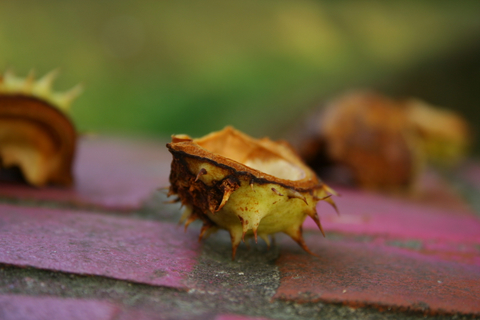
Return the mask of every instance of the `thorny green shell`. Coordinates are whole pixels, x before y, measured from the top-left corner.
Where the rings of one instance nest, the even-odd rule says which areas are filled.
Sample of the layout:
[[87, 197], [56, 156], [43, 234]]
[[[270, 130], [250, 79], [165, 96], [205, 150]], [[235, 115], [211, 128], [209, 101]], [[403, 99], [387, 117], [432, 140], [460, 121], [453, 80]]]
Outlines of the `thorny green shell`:
[[186, 221], [185, 226], [198, 219], [204, 223], [198, 240], [220, 229], [225, 229], [230, 233], [232, 244], [232, 259], [241, 240], [250, 237], [261, 237], [269, 245], [268, 236], [280, 232], [286, 233], [306, 251], [310, 252], [303, 239], [302, 232], [302, 225], [308, 214], [323, 232], [316, 209], [317, 201], [324, 200], [336, 207], [329, 194], [334, 194], [333, 190], [319, 180], [313, 171], [303, 163], [293, 149], [284, 141], [275, 142], [265, 138], [256, 140], [230, 127], [227, 127], [221, 131], [212, 133], [202, 138], [193, 139], [185, 135], [172, 136], [172, 142], [166, 145], [173, 156], [171, 167], [169, 196], [175, 194], [185, 207], [181, 222]]

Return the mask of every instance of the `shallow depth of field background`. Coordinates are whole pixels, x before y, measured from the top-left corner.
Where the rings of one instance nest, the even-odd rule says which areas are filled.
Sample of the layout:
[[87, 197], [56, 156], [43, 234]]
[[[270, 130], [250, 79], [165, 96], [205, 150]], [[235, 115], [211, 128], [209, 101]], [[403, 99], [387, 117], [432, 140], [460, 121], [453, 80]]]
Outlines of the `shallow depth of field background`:
[[80, 131], [115, 134], [141, 135], [164, 138], [174, 133], [184, 133], [199, 136], [230, 124], [254, 136], [268, 135], [278, 139], [308, 109], [345, 90], [356, 88], [373, 88], [396, 97], [413, 96], [456, 110], [466, 116], [475, 129], [480, 120], [480, 1], [396, 1], [386, 2], [345, 0], [341, 1], [286, 0], [198, 1], [177, 0], [75, 1], [48, 0], [44, 1], [0, 1], [0, 69], [11, 68], [19, 75], [25, 75], [33, 67], [39, 76], [55, 68], [60, 68], [61, 74], [54, 87], [62, 91], [80, 82], [85, 85], [85, 92], [73, 105], [73, 117]]

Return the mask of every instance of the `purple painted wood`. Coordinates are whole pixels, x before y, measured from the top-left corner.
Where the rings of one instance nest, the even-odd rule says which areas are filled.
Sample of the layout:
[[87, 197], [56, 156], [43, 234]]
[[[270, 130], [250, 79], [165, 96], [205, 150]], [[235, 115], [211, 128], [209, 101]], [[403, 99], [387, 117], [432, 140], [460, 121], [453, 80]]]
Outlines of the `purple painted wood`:
[[[335, 214], [327, 203], [318, 203], [317, 210], [320, 214], [322, 224], [328, 239], [329, 233], [333, 232], [355, 236], [365, 236], [372, 237], [375, 243], [388, 245], [392, 244], [399, 246], [405, 245], [415, 251], [449, 260], [480, 266], [480, 219], [471, 212], [466, 210], [441, 209], [412, 201], [383, 196], [378, 194], [343, 188], [337, 188], [343, 196], [335, 198], [340, 211], [340, 215]], [[312, 219], [307, 219], [304, 224], [304, 230], [318, 230]]]
[[[384, 235], [397, 238], [408, 239], [436, 240], [440, 239], [450, 241], [480, 244], [480, 220], [472, 212], [444, 210], [410, 202], [396, 198], [390, 198], [377, 194], [355, 190], [336, 188], [343, 196], [334, 198], [341, 214], [337, 215], [326, 202], [319, 202], [317, 208], [325, 231], [331, 231], [365, 235]], [[304, 225], [305, 229], [318, 229], [312, 219], [307, 219]]]
[[[274, 298], [302, 302], [324, 301], [357, 306], [373, 306], [380, 309], [409, 310], [431, 313], [459, 313], [480, 315], [480, 219], [451, 192], [444, 186], [435, 183], [435, 187], [427, 190], [428, 197], [412, 199], [393, 197], [345, 188], [336, 188], [342, 196], [335, 199], [341, 215], [336, 215], [327, 203], [319, 203], [317, 208], [327, 237], [322, 238], [318, 231], [306, 233], [307, 244], [318, 257], [302, 253], [289, 242], [283, 243], [281, 257], [276, 261], [281, 273], [281, 283]], [[316, 225], [308, 219], [303, 226], [307, 230], [317, 230]], [[436, 196], [440, 200], [435, 203]]]
[[74, 212], [54, 209], [17, 207], [9, 205], [0, 205], [0, 263], [82, 274], [91, 274], [153, 285], [167, 286], [182, 289], [188, 288], [185, 281], [193, 269], [201, 249], [197, 241], [197, 236], [190, 232], [184, 233], [182, 229], [173, 224], [139, 220], [105, 215]]
[[290, 243], [285, 243], [282, 247], [281, 257], [276, 261], [282, 275], [280, 285], [274, 297], [275, 299], [290, 300], [301, 303], [320, 301], [346, 304], [354, 307], [371, 306], [384, 310], [408, 310], [429, 313], [459, 313], [480, 315], [480, 267], [445, 261], [429, 256], [398, 248], [347, 240], [333, 241], [321, 238], [321, 235], [313, 234], [307, 241], [308, 246], [317, 256], [308, 255]]
[[95, 207], [108, 210], [125, 211], [137, 210], [141, 208], [144, 200], [148, 198], [157, 188], [168, 186], [168, 179], [171, 157], [167, 151], [164, 143], [140, 141], [123, 139], [100, 138], [80, 140], [74, 169], [75, 185], [71, 188], [48, 187], [36, 188], [18, 183], [0, 182], [0, 197], [49, 201], [67, 203], [74, 206], [90, 208]]
[[116, 319], [119, 309], [116, 305], [103, 301], [76, 299], [71, 299], [52, 297], [33, 297], [21, 295], [0, 295], [0, 319], [5, 320], [18, 320], [22, 319], [37, 320], [111, 320]]

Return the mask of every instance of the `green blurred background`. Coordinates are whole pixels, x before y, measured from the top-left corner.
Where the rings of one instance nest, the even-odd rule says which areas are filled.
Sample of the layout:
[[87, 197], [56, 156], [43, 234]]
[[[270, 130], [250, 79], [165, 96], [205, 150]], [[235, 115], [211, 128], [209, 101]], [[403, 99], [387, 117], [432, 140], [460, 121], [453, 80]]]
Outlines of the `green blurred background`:
[[80, 82], [85, 83], [85, 92], [73, 105], [73, 117], [80, 131], [162, 137], [177, 133], [199, 136], [230, 124], [254, 136], [269, 135], [277, 139], [308, 109], [325, 99], [352, 88], [374, 88], [397, 97], [413, 95], [457, 111], [468, 117], [474, 128], [480, 122], [478, 106], [480, 95], [480, 1], [317, 1], [299, 0], [185, 1], [140, 1], [47, 0], [43, 1], [0, 1], [0, 69], [11, 68], [19, 75], [25, 75], [33, 67], [39, 76], [57, 67], [62, 71], [55, 88], [63, 91]]

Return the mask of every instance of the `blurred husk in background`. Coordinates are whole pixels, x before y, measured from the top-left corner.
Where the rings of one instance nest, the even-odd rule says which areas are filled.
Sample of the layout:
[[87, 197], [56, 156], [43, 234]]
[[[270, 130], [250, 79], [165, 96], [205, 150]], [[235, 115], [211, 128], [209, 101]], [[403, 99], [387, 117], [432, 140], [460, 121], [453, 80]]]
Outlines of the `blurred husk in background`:
[[286, 131], [309, 108], [350, 88], [369, 87], [393, 97], [413, 96], [433, 104], [452, 109], [468, 118], [474, 127], [480, 120], [480, 114], [476, 107], [479, 100], [480, 68], [480, 2], [437, 1], [433, 2], [401, 1], [382, 2], [368, 1], [247, 0], [234, 2], [209, 0], [203, 1], [67, 1], [51, 0], [33, 1], [1, 1], [0, 6], [0, 69], [11, 67], [19, 74], [26, 74], [33, 66], [40, 75], [58, 66], [63, 74], [57, 85], [61, 91], [81, 81], [85, 84], [86, 91], [71, 112], [79, 131], [167, 137], [174, 133], [186, 133], [197, 137], [230, 124], [254, 136], [268, 135], [274, 138], [285, 138]]
[[419, 191], [420, 180], [428, 166], [434, 166], [441, 170], [450, 169], [462, 163], [465, 159], [472, 140], [470, 127], [466, 120], [454, 112], [430, 105], [423, 101], [412, 98], [401, 100], [395, 100], [380, 94], [369, 91], [356, 91], [341, 95], [314, 110], [289, 134], [291, 141], [297, 148], [302, 156], [321, 176], [337, 183], [352, 184], [367, 189], [415, 194]]

